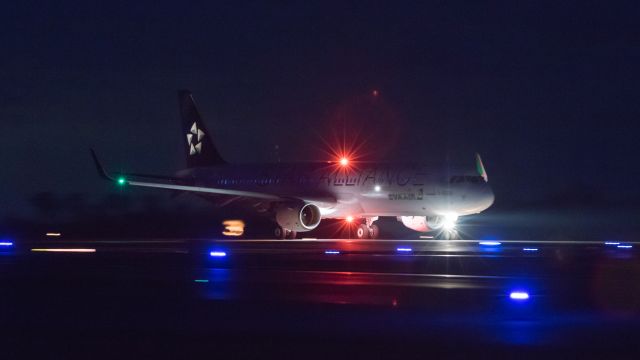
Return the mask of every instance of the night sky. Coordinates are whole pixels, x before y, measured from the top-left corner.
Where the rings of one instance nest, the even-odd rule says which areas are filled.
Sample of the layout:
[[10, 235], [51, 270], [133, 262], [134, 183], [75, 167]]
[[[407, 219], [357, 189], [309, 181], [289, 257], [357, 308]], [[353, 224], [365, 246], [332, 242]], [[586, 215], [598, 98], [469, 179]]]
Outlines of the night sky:
[[56, 1], [43, 3], [11, 2], [0, 11], [0, 196], [3, 214], [27, 211], [27, 199], [37, 192], [106, 194], [111, 186], [98, 179], [87, 149], [94, 147], [111, 169], [170, 174], [184, 165], [183, 138], [178, 119], [176, 89], [191, 89], [222, 154], [231, 162], [275, 161], [274, 145], [278, 145], [281, 161], [324, 160], [323, 141], [346, 135], [348, 141], [362, 141], [365, 160], [435, 161], [446, 158], [473, 166], [473, 152], [481, 152], [497, 198], [496, 206], [539, 201], [551, 204], [560, 193], [595, 193], [614, 204], [640, 200], [638, 143], [640, 112], [640, 13], [634, 2], [620, 3], [513, 1], [495, 3], [465, 2], [434, 2], [430, 5], [412, 6], [397, 1], [384, 4], [365, 2], [257, 2], [193, 2], [137, 1], [96, 3]]

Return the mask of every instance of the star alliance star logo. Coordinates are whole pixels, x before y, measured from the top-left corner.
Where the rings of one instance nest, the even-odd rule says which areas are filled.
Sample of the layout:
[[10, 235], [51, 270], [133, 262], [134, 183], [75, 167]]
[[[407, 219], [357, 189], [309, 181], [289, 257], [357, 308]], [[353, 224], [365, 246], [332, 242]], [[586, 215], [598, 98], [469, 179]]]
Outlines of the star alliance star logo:
[[189, 133], [186, 135], [187, 139], [188, 145], [190, 149], [189, 155], [193, 155], [201, 153], [202, 148], [202, 144], [201, 140], [202, 140], [205, 134], [202, 130], [198, 129], [195, 121], [191, 128]]

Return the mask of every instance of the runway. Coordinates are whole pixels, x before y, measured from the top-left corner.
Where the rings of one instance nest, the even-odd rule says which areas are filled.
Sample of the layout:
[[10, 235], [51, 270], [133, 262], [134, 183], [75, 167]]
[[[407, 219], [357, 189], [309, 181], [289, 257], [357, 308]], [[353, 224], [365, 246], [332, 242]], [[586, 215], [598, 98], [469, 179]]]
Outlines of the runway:
[[12, 245], [0, 247], [0, 284], [6, 291], [0, 302], [3, 341], [26, 346], [26, 341], [64, 352], [70, 349], [60, 345], [68, 335], [81, 340], [86, 351], [116, 343], [134, 347], [144, 355], [160, 350], [135, 343], [135, 337], [161, 343], [170, 354], [208, 346], [242, 355], [288, 351], [309, 355], [309, 347], [318, 350], [314, 355], [359, 348], [358, 354], [377, 353], [381, 348], [413, 354], [415, 350], [446, 353], [472, 348], [511, 353], [516, 348], [559, 354], [603, 354], [630, 349], [640, 331], [640, 265], [637, 252], [640, 245], [634, 242], [571, 242], [486, 240], [342, 240], [130, 239], [66, 239], [62, 237], [10, 241]]

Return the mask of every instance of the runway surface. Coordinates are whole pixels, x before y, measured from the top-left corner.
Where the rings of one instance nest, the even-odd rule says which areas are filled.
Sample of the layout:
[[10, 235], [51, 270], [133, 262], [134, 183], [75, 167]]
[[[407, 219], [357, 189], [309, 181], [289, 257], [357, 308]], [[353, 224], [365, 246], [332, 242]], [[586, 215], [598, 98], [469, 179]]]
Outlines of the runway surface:
[[259, 358], [264, 354], [323, 358], [373, 355], [421, 357], [436, 353], [443, 355], [474, 355], [477, 350], [514, 356], [523, 350], [528, 354], [634, 357], [638, 354], [635, 345], [640, 334], [640, 244], [608, 242], [554, 242], [478, 240], [457, 241], [415, 240], [314, 240], [160, 239], [66, 240], [62, 238], [14, 239], [0, 246], [0, 284], [3, 290], [0, 311], [4, 349], [13, 355], [40, 354], [44, 348], [48, 354], [114, 354], [121, 351], [140, 356], [170, 355], [187, 356], [207, 352]]

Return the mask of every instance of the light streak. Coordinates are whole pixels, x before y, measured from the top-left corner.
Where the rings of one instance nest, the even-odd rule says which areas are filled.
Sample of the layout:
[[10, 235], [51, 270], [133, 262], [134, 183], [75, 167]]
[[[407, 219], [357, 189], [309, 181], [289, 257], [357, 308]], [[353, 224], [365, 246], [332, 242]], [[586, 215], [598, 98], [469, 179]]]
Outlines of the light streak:
[[31, 251], [34, 252], [51, 252], [72, 253], [95, 253], [97, 249], [87, 248], [32, 248]]
[[235, 236], [235, 237], [243, 235], [245, 226], [245, 223], [241, 220], [226, 220], [222, 223], [225, 228], [222, 233], [223, 235], [228, 236]]

